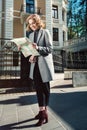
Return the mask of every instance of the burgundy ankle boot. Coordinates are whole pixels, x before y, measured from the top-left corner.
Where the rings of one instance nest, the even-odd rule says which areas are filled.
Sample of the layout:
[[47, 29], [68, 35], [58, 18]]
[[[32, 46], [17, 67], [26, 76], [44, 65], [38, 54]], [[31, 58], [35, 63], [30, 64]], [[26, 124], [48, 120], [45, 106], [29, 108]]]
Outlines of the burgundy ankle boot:
[[39, 121], [34, 125], [37, 126], [41, 126], [43, 124], [48, 122], [48, 115], [46, 111], [47, 110], [42, 110], [44, 111], [40, 111], [40, 116]]
[[[41, 112], [40, 110], [39, 112], [35, 117], [35, 119], [40, 119], [40, 115], [42, 114], [40, 114]], [[45, 106], [45, 111], [47, 114], [47, 108]]]

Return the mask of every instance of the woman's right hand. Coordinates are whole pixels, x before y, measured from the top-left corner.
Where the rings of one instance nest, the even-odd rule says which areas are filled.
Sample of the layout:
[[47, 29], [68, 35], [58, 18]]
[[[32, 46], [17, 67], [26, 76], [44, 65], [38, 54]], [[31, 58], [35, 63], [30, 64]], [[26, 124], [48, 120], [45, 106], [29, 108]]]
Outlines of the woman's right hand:
[[32, 43], [33, 49], [34, 47], [37, 51], [38, 49], [38, 47], [36, 43]]

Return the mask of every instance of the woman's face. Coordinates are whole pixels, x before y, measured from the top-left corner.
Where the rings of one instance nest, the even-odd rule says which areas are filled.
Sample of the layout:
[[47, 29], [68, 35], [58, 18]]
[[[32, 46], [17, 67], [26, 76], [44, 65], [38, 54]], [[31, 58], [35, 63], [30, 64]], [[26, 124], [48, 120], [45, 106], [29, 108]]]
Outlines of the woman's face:
[[38, 26], [37, 26], [35, 21], [32, 19], [29, 20], [29, 25], [32, 30], [34, 31], [38, 29]]

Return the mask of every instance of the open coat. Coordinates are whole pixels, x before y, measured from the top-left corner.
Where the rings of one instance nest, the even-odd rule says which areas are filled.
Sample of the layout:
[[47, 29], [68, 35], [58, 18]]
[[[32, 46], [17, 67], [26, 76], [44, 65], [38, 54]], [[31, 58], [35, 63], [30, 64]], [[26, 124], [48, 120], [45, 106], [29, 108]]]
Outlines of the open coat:
[[[53, 47], [52, 44], [52, 39], [48, 30], [46, 29], [40, 29], [38, 34], [37, 41], [38, 42], [36, 42], [39, 48], [38, 47], [38, 51], [40, 55], [39, 57], [38, 55], [38, 62], [37, 60], [39, 68], [41, 76], [43, 82], [48, 82], [54, 79], [54, 68], [52, 54]], [[33, 75], [35, 63], [31, 63], [30, 67], [30, 71], [29, 76], [32, 80], [33, 79]], [[32, 32], [29, 36], [30, 39], [33, 43], [34, 41], [34, 32]]]

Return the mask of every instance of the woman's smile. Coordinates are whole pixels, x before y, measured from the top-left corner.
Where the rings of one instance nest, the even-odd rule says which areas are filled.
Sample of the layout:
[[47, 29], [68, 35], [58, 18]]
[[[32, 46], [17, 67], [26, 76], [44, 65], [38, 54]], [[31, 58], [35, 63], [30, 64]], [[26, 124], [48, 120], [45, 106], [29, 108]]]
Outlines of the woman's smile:
[[29, 21], [30, 28], [34, 31], [38, 29], [38, 28], [35, 21], [31, 19]]

